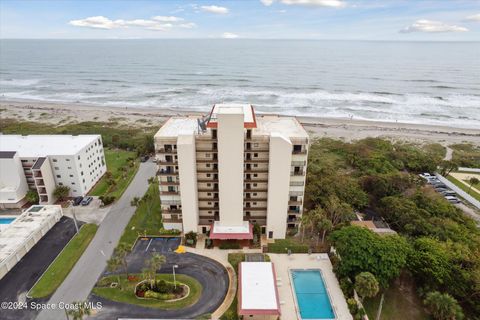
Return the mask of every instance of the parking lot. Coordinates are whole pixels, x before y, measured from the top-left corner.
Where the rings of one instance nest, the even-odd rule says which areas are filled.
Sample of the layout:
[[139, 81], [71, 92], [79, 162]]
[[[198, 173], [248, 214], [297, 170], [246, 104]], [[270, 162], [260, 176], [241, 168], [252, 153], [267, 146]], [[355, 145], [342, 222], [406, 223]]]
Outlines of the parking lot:
[[454, 204], [458, 204], [462, 202], [457, 196], [457, 193], [451, 189], [445, 184], [439, 180], [436, 176], [429, 173], [424, 173], [419, 175], [428, 182], [426, 183], [430, 185], [449, 202]]
[[[63, 216], [47, 233], [15, 266], [5, 277], [0, 280], [0, 302], [22, 302], [26, 301], [26, 294], [36, 282], [39, 278], [68, 242], [75, 235], [75, 228], [72, 219]], [[0, 314], [0, 320], [35, 319], [37, 312], [30, 310], [2, 310]]]
[[134, 318], [191, 319], [215, 311], [222, 303], [229, 287], [229, 280], [227, 271], [220, 263], [207, 257], [191, 253], [178, 254], [173, 251], [180, 245], [181, 241], [179, 237], [163, 238], [150, 238], [146, 237], [138, 240], [131, 253], [127, 257], [129, 273], [141, 273], [147, 259], [154, 253], [159, 253], [165, 256], [167, 261], [162, 266], [158, 273], [172, 273], [173, 266], [176, 265], [176, 272], [179, 274], [184, 274], [192, 277], [199, 281], [203, 288], [200, 298], [196, 303], [188, 307], [177, 310], [162, 310], [125, 304], [106, 300], [94, 295], [89, 296], [89, 300], [95, 302], [99, 301], [103, 303], [103, 308], [94, 318], [99, 319]]

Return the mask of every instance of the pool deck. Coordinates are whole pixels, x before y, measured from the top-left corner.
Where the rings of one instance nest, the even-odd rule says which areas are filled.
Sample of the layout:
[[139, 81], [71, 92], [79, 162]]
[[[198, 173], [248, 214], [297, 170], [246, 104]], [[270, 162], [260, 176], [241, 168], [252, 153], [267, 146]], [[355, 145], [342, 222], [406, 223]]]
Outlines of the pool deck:
[[322, 272], [322, 276], [328, 291], [332, 306], [336, 315], [336, 319], [342, 320], [353, 319], [348, 309], [347, 304], [334, 273], [332, 267], [331, 263], [326, 254], [293, 254], [289, 256], [285, 254], [275, 254], [269, 253], [271, 260], [275, 265], [281, 310], [281, 319], [300, 319], [297, 310], [294, 288], [291, 282], [290, 269], [320, 269]]

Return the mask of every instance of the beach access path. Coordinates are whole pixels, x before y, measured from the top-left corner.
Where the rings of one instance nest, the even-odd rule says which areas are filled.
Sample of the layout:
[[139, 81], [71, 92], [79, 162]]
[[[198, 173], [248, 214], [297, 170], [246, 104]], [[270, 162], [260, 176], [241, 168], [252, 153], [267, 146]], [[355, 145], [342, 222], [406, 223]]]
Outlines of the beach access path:
[[[59, 303], [71, 303], [77, 301], [85, 301], [89, 295], [97, 280], [104, 270], [106, 266], [107, 261], [112, 254], [125, 228], [135, 211], [135, 207], [131, 206], [130, 202], [135, 197], [141, 197], [147, 191], [149, 178], [155, 176], [156, 166], [151, 160], [141, 164], [137, 173], [127, 189], [117, 203], [113, 205], [110, 211], [100, 225], [98, 231], [88, 247], [72, 270], [62, 284], [51, 297], [48, 303], [52, 305], [59, 305]], [[65, 310], [56, 308], [56, 310], [44, 310], [38, 315], [37, 319], [44, 320], [65, 319]]]

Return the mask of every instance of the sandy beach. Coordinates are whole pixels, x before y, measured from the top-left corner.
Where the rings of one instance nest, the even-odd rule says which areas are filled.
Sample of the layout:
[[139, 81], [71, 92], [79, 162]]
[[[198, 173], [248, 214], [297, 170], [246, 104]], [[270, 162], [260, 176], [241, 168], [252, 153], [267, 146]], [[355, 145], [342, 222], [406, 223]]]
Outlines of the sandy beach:
[[[86, 121], [113, 122], [120, 126], [150, 127], [155, 126], [160, 127], [165, 120], [172, 116], [189, 114], [198, 115], [202, 113], [185, 110], [142, 108], [129, 108], [109, 107], [80, 104], [69, 104], [39, 101], [15, 100], [0, 100], [0, 119], [15, 119], [21, 121], [31, 121], [42, 123], [61, 125]], [[436, 142], [445, 145], [466, 142], [480, 145], [480, 124], [478, 129], [454, 128], [454, 127], [413, 124], [334, 118], [306, 117], [297, 117], [312, 137], [329, 137], [342, 139], [347, 141], [371, 137], [381, 137], [396, 140], [401, 140], [419, 143]], [[210, 110], [210, 106], [205, 106], [204, 115]]]

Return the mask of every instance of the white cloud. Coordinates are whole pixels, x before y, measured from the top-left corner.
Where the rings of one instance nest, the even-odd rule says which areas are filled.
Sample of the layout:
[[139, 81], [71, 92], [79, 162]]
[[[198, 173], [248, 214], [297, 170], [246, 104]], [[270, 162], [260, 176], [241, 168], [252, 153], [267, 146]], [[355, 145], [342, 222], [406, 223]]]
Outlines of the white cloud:
[[341, 8], [346, 6], [345, 2], [341, 0], [259, 0], [266, 6], [268, 6], [272, 5], [275, 1], [278, 1], [284, 4], [289, 5], [300, 5], [309, 6], [328, 7]]
[[264, 6], [269, 6], [273, 4], [274, 0], [260, 0], [262, 4], [266, 5]]
[[70, 21], [69, 24], [74, 26], [108, 30], [121, 28], [138, 27], [155, 31], [166, 31], [176, 26], [184, 28], [192, 28], [196, 26], [193, 22], [188, 22], [177, 24], [175, 23], [184, 21], [184, 19], [182, 18], [170, 16], [156, 16], [151, 19], [144, 19], [122, 20], [123, 19], [112, 20], [106, 17], [100, 16], [95, 16], [91, 17], [88, 17], [84, 19], [74, 20]]
[[222, 38], [227, 39], [235, 39], [239, 37], [238, 35], [230, 32], [225, 32], [222, 34]]
[[404, 28], [404, 29], [400, 30], [401, 33], [424, 32], [430, 33], [451, 32], [465, 32], [469, 30], [464, 27], [453, 25], [449, 25], [442, 22], [437, 21], [425, 20], [418, 20], [410, 26]]
[[156, 16], [152, 18], [154, 20], [164, 22], [177, 22], [184, 21], [184, 19], [179, 17], [171, 16]]
[[192, 22], [188, 22], [188, 23], [179, 24], [179, 28], [180, 27], [189, 29], [197, 27], [196, 26], [196, 24]]
[[201, 8], [202, 10], [210, 13], [219, 14], [226, 14], [229, 12], [228, 8], [212, 5], [208, 6], [201, 6]]
[[69, 24], [74, 25], [72, 26], [86, 27], [102, 29], [109, 29], [118, 28], [120, 25], [109, 19], [105, 17], [101, 16], [92, 16], [94, 17], [90, 17], [83, 19], [70, 21]]
[[480, 13], [478, 14], [471, 15], [465, 18], [466, 21], [471, 21], [480, 22]]

